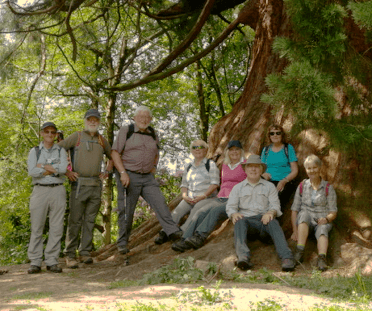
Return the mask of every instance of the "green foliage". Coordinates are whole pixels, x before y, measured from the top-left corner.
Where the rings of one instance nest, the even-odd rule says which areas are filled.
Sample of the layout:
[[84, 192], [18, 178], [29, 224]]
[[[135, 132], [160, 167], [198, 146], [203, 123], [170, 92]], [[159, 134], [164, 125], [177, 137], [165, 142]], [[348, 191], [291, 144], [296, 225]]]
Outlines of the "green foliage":
[[367, 1], [363, 2], [351, 2], [348, 4], [348, 8], [352, 11], [352, 14], [353, 18], [357, 24], [364, 28], [371, 30], [372, 28], [372, 1]]
[[274, 301], [269, 299], [265, 299], [265, 300], [261, 302], [257, 302], [255, 305], [251, 305], [250, 308], [250, 310], [259, 311], [269, 311], [282, 310], [283, 308], [284, 307]]
[[144, 275], [144, 276], [140, 283], [143, 285], [146, 284], [172, 283], [194, 283], [198, 281], [203, 279], [203, 271], [194, 267], [194, 258], [189, 257], [187, 258], [176, 258], [171, 265], [165, 266], [153, 272]]

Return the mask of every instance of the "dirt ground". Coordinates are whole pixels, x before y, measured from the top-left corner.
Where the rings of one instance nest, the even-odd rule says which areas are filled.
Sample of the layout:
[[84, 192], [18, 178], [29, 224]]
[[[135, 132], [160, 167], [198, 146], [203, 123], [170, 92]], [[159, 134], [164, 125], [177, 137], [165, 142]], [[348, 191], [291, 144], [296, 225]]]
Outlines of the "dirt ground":
[[[129, 275], [141, 278], [143, 272], [138, 263], [127, 265], [126, 257], [120, 255], [120, 257], [113, 256], [112, 260], [97, 262], [91, 265], [80, 264], [79, 269], [67, 269], [61, 259], [61, 266], [65, 270], [60, 274], [48, 273], [43, 265], [41, 274], [27, 275], [28, 264], [0, 267], [9, 271], [0, 276], [0, 310], [132, 310], [131, 306], [138, 304], [152, 304], [153, 306], [166, 305], [168, 311], [173, 306], [178, 306], [176, 310], [191, 310], [194, 306], [175, 299], [181, 293], [187, 293], [202, 285], [213, 290], [214, 282], [183, 285], [160, 285], [136, 286], [123, 288], [109, 289], [109, 285], [114, 281], [124, 280]], [[344, 309], [353, 309], [353, 305], [337, 304], [328, 299], [318, 297], [308, 290], [291, 287], [268, 284], [253, 284], [224, 282], [218, 290], [221, 296], [227, 295], [223, 301], [212, 306], [202, 306], [207, 309], [215, 309], [222, 308], [223, 303], [228, 303], [228, 309], [245, 310], [258, 309], [258, 304], [279, 304], [283, 310], [307, 310], [313, 307], [322, 307], [336, 305]], [[335, 274], [341, 272], [338, 270], [332, 270], [327, 273]], [[279, 270], [274, 274], [279, 277], [284, 274]], [[372, 303], [369, 308], [372, 310]]]

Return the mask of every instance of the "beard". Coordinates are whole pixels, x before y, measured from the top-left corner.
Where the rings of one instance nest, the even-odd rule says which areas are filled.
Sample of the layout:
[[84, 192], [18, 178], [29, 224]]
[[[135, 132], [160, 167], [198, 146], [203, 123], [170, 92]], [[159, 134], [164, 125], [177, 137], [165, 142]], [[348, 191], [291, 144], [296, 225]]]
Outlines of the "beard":
[[85, 129], [91, 133], [96, 133], [98, 131], [99, 125], [100, 124], [94, 125], [85, 124]]

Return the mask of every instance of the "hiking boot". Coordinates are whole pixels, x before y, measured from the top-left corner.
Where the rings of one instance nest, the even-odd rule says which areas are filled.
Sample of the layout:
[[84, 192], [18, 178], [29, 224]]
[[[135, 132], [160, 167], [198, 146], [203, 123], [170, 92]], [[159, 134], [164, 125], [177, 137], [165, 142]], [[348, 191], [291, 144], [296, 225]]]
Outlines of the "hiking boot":
[[237, 263], [237, 267], [242, 270], [245, 271], [250, 269], [254, 266], [251, 263], [249, 258], [245, 260], [239, 260]]
[[295, 267], [295, 263], [294, 259], [290, 258], [286, 258], [282, 260], [282, 271], [293, 271]]
[[327, 265], [326, 256], [323, 254], [322, 254], [318, 256], [317, 265], [318, 269], [323, 272], [327, 270]]
[[301, 263], [303, 262], [304, 250], [299, 250], [301, 249], [296, 248], [296, 250], [294, 254], [294, 259], [296, 263]]
[[33, 274], [40, 273], [41, 271], [41, 267], [33, 265], [31, 265], [27, 272], [29, 273], [27, 274]]
[[125, 246], [123, 247], [118, 247], [118, 250], [120, 254], [124, 255], [130, 252], [130, 250]]
[[62, 268], [59, 267], [58, 264], [54, 264], [56, 265], [48, 266], [47, 267], [47, 271], [49, 271], [55, 273], [60, 273], [62, 272]]
[[187, 245], [195, 249], [198, 249], [204, 245], [205, 239], [200, 234], [196, 233], [194, 235], [186, 239], [185, 242]]
[[179, 241], [172, 244], [172, 249], [175, 251], [179, 252], [183, 252], [187, 250], [193, 248], [187, 244], [186, 244], [184, 239], [183, 239], [179, 240]]
[[79, 268], [78, 263], [75, 258], [69, 257], [67, 256], [65, 259], [67, 268], [74, 269]]
[[177, 241], [182, 238], [183, 234], [183, 232], [184, 231], [181, 230], [177, 231], [169, 235], [169, 239], [174, 242]]
[[166, 243], [169, 239], [166, 233], [165, 233], [162, 229], [159, 233], [158, 237], [156, 237], [154, 242], [156, 243], [154, 244], [160, 245]]
[[85, 264], [92, 264], [93, 262], [93, 260], [91, 256], [80, 256], [79, 259], [79, 261]]

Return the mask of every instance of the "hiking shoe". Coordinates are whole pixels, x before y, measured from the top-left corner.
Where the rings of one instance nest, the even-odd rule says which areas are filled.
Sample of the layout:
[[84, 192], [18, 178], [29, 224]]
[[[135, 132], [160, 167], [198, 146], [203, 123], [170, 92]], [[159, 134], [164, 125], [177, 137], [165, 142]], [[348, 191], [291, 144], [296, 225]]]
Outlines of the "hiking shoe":
[[323, 254], [322, 254], [318, 256], [317, 265], [318, 269], [323, 272], [327, 270], [327, 265], [326, 256]]
[[295, 263], [294, 259], [290, 258], [286, 258], [282, 260], [282, 271], [293, 271], [295, 267]]
[[130, 251], [127, 247], [123, 246], [125, 247], [118, 247], [118, 250], [120, 254], [124, 255], [130, 252]]
[[185, 242], [186, 244], [195, 249], [198, 249], [204, 245], [205, 240], [202, 236], [197, 233], [194, 234], [194, 235], [186, 239]]
[[245, 271], [252, 268], [253, 266], [250, 262], [249, 258], [245, 260], [239, 260], [237, 263], [237, 267], [242, 270]]
[[177, 241], [182, 238], [183, 234], [183, 232], [184, 231], [181, 230], [177, 231], [169, 235], [169, 239], [174, 242]]
[[193, 248], [187, 244], [186, 244], [184, 239], [182, 239], [172, 244], [172, 249], [175, 251], [179, 252], [183, 252], [187, 250]]
[[65, 259], [67, 268], [74, 269], [79, 268], [78, 263], [75, 258], [69, 257], [67, 256]]
[[166, 233], [165, 233], [162, 229], [159, 233], [158, 237], [156, 237], [154, 242], [156, 243], [154, 244], [160, 245], [166, 243], [168, 240], [169, 239]]
[[33, 274], [40, 273], [41, 271], [41, 267], [33, 265], [31, 265], [27, 272], [29, 273], [27, 274]]
[[93, 262], [93, 260], [91, 256], [80, 256], [79, 259], [79, 261], [85, 264], [92, 264]]
[[48, 266], [47, 267], [47, 271], [49, 271], [55, 273], [60, 273], [62, 272], [62, 268], [59, 267], [58, 264], [54, 264], [56, 265]]
[[304, 250], [299, 250], [301, 249], [296, 248], [296, 250], [294, 254], [294, 259], [296, 263], [302, 263], [303, 261], [304, 254]]

